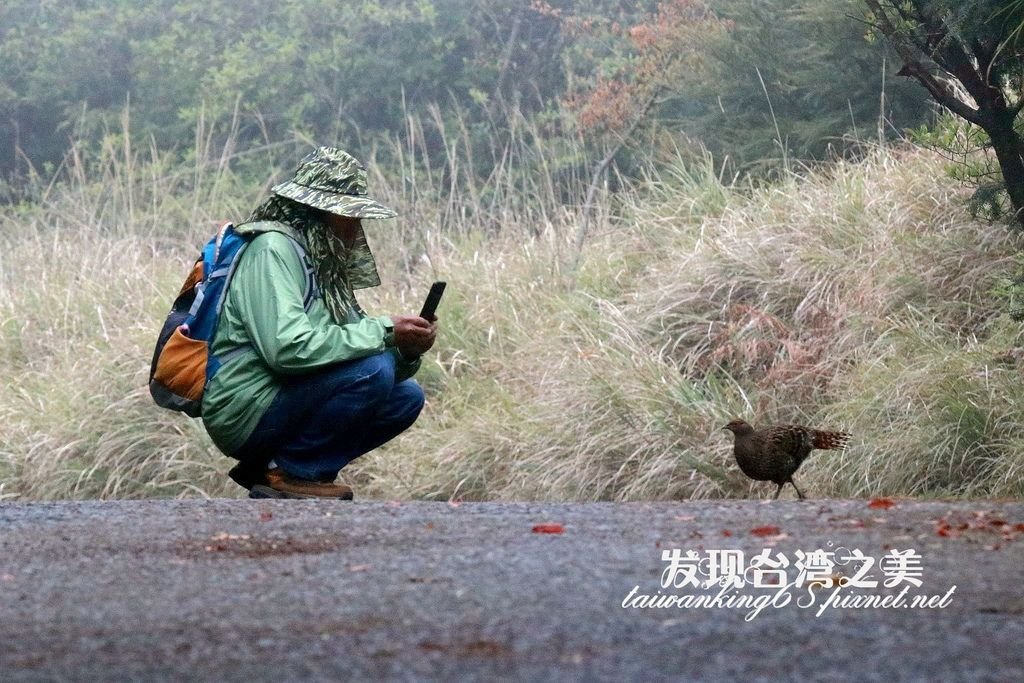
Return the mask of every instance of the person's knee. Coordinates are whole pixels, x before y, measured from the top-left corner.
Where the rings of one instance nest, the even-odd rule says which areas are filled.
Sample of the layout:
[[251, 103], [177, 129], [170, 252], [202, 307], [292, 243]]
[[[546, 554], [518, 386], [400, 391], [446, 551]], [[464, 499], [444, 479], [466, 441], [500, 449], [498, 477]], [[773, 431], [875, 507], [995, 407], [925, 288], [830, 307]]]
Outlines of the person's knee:
[[410, 423], [416, 419], [424, 406], [425, 400], [425, 395], [418, 383], [410, 379], [399, 383], [395, 387], [391, 397], [396, 404], [397, 412], [404, 416]]
[[355, 383], [370, 404], [386, 399], [392, 392], [395, 387], [395, 366], [394, 359], [387, 352], [367, 357], [354, 362], [358, 364], [358, 376]]

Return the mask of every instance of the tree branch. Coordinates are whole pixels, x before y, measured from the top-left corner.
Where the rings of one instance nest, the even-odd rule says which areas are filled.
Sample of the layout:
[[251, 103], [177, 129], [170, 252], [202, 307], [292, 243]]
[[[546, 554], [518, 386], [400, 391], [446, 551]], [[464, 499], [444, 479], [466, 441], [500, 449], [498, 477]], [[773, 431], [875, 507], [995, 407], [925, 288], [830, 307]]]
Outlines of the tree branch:
[[986, 109], [991, 97], [985, 77], [974, 66], [974, 61], [959, 41], [951, 39], [944, 42], [940, 52], [941, 60], [935, 60], [941, 67], [956, 77], [975, 101], [981, 109]]
[[944, 84], [932, 74], [918, 61], [905, 62], [901, 73], [914, 77], [927, 89], [935, 100], [940, 104], [962, 118], [985, 129], [987, 124], [986, 119], [978, 109], [972, 108], [961, 100]]
[[639, 108], [636, 114], [626, 130], [618, 139], [609, 151], [595, 167], [592, 176], [581, 211], [581, 222], [575, 238], [575, 254], [573, 262], [572, 271], [575, 277], [582, 255], [583, 246], [590, 228], [590, 215], [596, 193], [602, 176], [617, 154], [633, 134], [656, 102], [658, 97], [661, 93], [662, 87], [655, 87]]
[[[909, 12], [899, 3], [889, 3], [903, 21], [909, 24], [920, 24], [925, 30], [923, 36], [919, 36], [912, 32], [907, 35], [907, 40], [913, 45], [922, 53], [926, 55], [930, 54], [934, 45], [932, 39], [935, 34], [928, 30], [927, 23], [920, 14], [918, 8], [914, 7], [915, 12]], [[886, 14], [886, 21], [888, 17]]]
[[984, 119], [978, 110], [972, 108], [955, 96], [953, 92], [927, 69], [914, 53], [914, 49], [908, 45], [905, 37], [901, 36], [877, 0], [865, 0], [865, 4], [871, 9], [880, 25], [880, 29], [905, 64], [898, 74], [911, 76], [918, 80], [929, 92], [936, 101], [957, 115], [984, 128]]

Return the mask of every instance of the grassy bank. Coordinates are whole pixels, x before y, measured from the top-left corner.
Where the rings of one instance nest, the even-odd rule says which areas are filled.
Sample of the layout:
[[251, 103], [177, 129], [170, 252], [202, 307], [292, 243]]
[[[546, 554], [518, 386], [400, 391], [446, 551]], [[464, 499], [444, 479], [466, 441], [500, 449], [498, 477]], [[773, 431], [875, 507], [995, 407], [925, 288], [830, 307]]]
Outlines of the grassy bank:
[[[579, 214], [559, 202], [554, 179], [516, 174], [514, 163], [482, 187], [457, 172], [456, 150], [444, 172], [426, 170], [412, 149], [401, 174], [371, 168], [371, 187], [402, 211], [403, 219], [368, 229], [386, 284], [360, 298], [375, 314], [414, 310], [434, 277], [448, 280], [440, 340], [420, 372], [429, 402], [415, 429], [345, 470], [362, 497], [446, 499], [634, 500], [768, 495], [775, 487], [744, 481], [730, 458], [731, 439], [719, 428], [734, 415], [756, 422], [790, 420], [849, 429], [855, 435], [846, 453], [817, 453], [800, 473], [801, 488], [810, 495], [1024, 496], [1024, 392], [1019, 383], [1024, 343], [994, 293], [1017, 248], [1004, 228], [971, 220], [963, 208], [963, 192], [944, 177], [943, 161], [922, 150], [880, 150], [860, 164], [840, 164], [767, 189], [741, 191], [721, 184], [705, 166], [670, 165], [643, 183], [599, 200], [578, 272], [571, 270]], [[243, 219], [267, 187], [240, 181], [215, 155], [200, 149], [194, 169], [176, 170], [158, 156], [113, 146], [73, 165], [63, 181], [40, 189], [34, 202], [0, 212], [0, 499], [239, 495], [223, 474], [234, 462], [218, 454], [198, 422], [153, 407], [145, 385], [154, 335], [189, 262], [217, 218]], [[543, 168], [543, 150], [527, 150], [534, 168]], [[443, 181], [455, 190], [446, 201], [435, 190]]]

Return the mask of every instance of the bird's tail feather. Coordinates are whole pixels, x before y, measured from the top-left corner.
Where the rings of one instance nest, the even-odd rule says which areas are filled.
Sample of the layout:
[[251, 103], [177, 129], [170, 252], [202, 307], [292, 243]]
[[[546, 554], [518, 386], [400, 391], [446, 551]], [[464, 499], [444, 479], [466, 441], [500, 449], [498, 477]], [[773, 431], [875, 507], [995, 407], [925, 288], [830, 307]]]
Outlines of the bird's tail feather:
[[851, 434], [844, 432], [812, 430], [813, 448], [825, 450], [842, 450], [846, 448], [849, 439]]

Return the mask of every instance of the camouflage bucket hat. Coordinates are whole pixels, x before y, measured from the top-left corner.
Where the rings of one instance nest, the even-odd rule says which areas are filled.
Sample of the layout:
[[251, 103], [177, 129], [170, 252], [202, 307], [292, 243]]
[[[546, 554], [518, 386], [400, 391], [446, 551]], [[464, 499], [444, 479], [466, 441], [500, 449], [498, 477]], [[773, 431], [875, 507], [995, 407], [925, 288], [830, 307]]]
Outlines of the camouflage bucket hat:
[[321, 147], [301, 160], [293, 178], [272, 188], [273, 193], [336, 215], [365, 219], [383, 219], [396, 217], [397, 213], [367, 196], [366, 170], [355, 158], [340, 149], [328, 147]]

